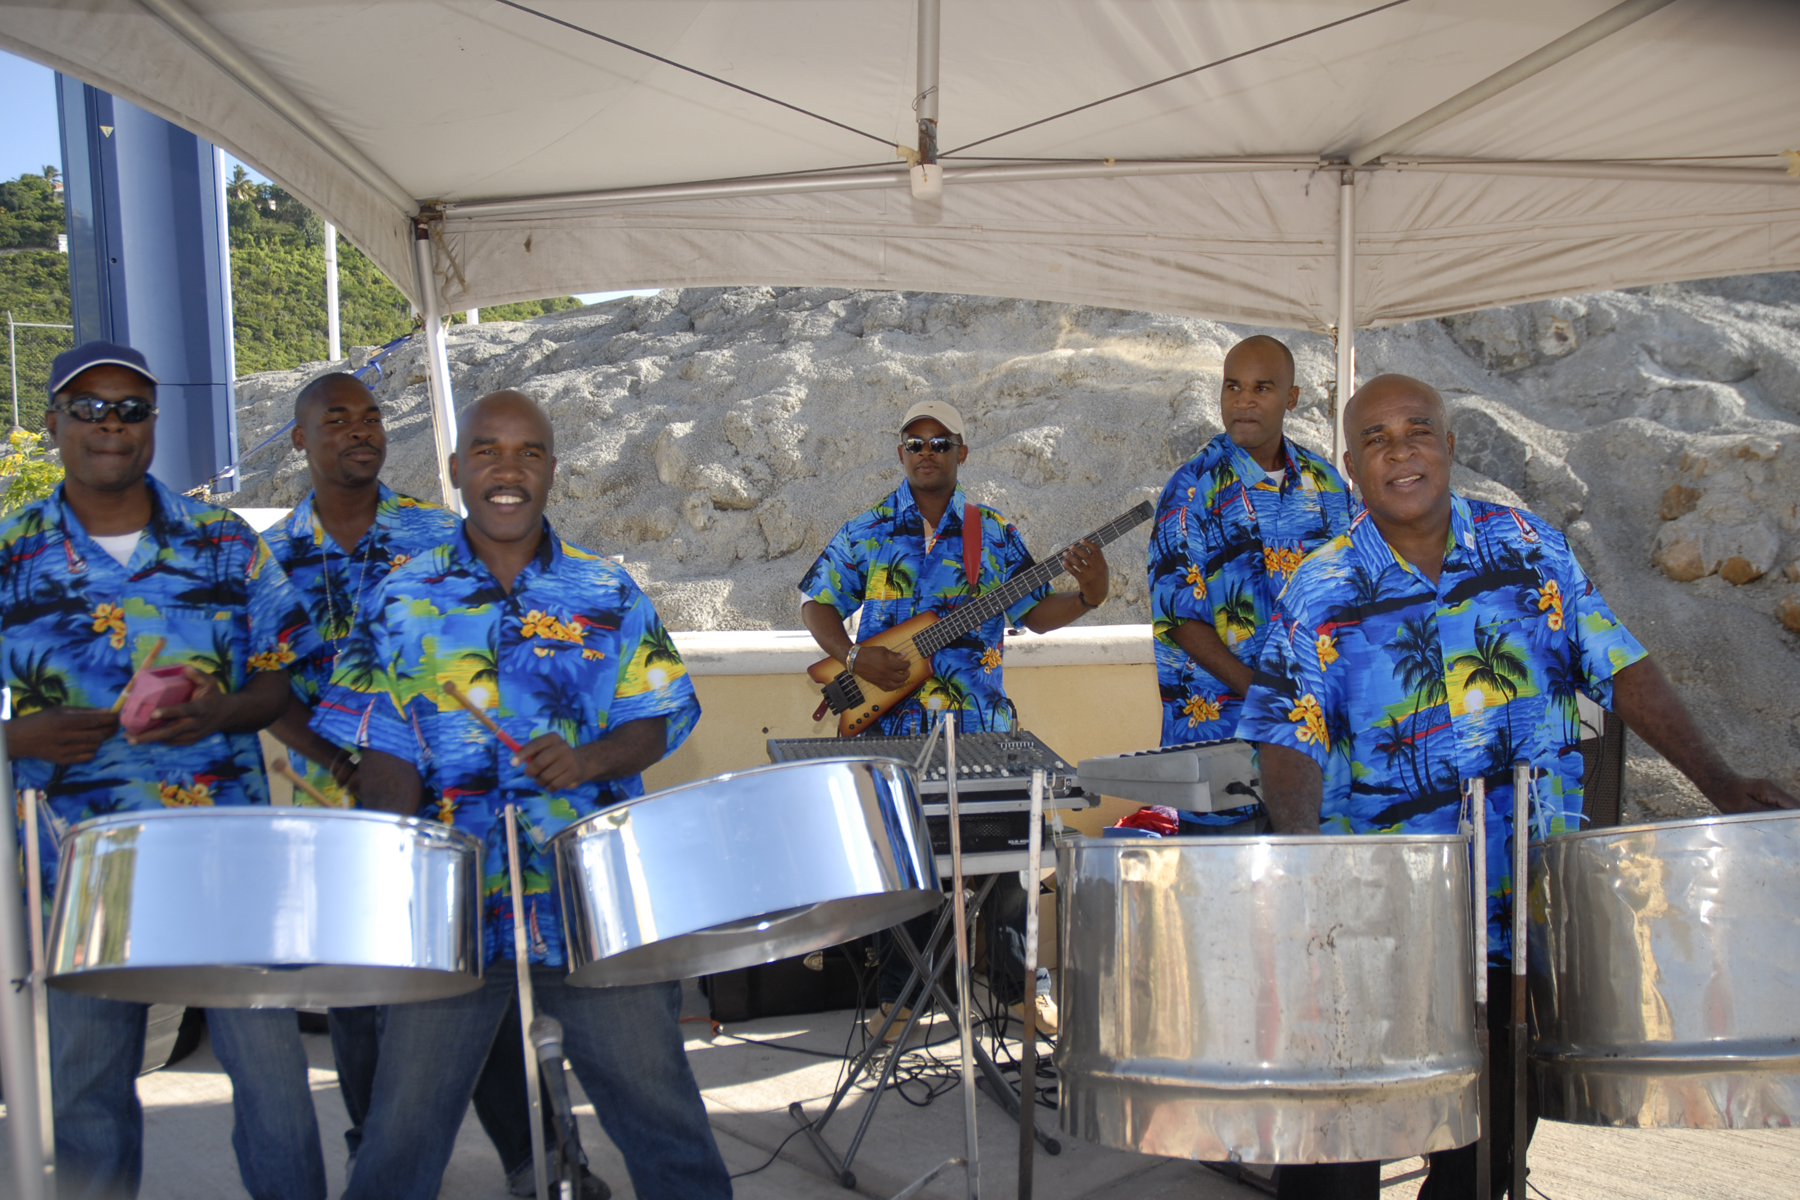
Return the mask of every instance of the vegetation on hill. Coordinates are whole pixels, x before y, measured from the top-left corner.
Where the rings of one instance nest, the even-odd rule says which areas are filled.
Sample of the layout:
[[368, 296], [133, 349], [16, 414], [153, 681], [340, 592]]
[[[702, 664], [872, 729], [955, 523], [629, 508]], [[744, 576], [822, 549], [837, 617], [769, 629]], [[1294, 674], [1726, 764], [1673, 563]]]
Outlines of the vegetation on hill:
[[[327, 352], [322, 220], [304, 205], [274, 185], [256, 184], [239, 167], [227, 187], [237, 371], [241, 375], [324, 360]], [[64, 232], [63, 196], [54, 186], [55, 168], [47, 166], [43, 175], [27, 174], [0, 184], [0, 320], [9, 310], [17, 322], [69, 324], [68, 261], [57, 249], [58, 235]], [[361, 252], [340, 237], [338, 247], [342, 347], [383, 344], [412, 330], [414, 321], [407, 301]], [[18, 331], [18, 394], [20, 423], [26, 429], [39, 429], [50, 360], [73, 341], [64, 330], [24, 329]], [[579, 306], [571, 296], [483, 309], [485, 320], [514, 320]], [[8, 376], [0, 376], [0, 388], [9, 386]]]

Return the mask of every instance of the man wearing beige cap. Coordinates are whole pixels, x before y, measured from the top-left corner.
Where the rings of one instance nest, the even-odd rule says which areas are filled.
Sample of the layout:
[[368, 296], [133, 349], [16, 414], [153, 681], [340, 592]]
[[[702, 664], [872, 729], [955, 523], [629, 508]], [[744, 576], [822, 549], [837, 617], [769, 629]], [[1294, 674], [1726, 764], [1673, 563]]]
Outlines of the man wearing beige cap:
[[[861, 608], [860, 636], [866, 639], [926, 611], [943, 615], [1034, 564], [1017, 530], [996, 510], [969, 502], [957, 482], [958, 469], [968, 456], [962, 416], [948, 402], [929, 400], [912, 405], [901, 422], [898, 457], [906, 478], [891, 494], [841, 528], [802, 580], [802, 619], [822, 650], [883, 691], [900, 690], [908, 674], [905, 660], [896, 652], [872, 645], [853, 646], [844, 626], [847, 618]], [[1109, 572], [1100, 548], [1083, 540], [1066, 551], [1062, 563], [1079, 587], [1058, 593], [1044, 586], [932, 656], [933, 675], [910, 696], [877, 719], [874, 732], [890, 737], [927, 733], [937, 712], [954, 712], [959, 732], [1011, 731], [1017, 714], [1002, 685], [1003, 634], [1008, 623], [1042, 633], [1059, 628], [1105, 603]], [[996, 980], [1002, 1000], [1019, 996], [1021, 978]]]

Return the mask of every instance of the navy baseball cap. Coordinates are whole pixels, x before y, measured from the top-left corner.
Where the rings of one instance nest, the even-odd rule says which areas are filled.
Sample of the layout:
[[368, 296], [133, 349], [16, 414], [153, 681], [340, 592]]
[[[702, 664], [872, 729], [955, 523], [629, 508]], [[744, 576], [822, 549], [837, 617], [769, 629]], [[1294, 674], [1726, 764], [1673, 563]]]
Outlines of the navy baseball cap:
[[48, 387], [52, 399], [82, 372], [99, 365], [112, 365], [125, 368], [138, 374], [155, 387], [160, 381], [150, 372], [145, 356], [134, 348], [105, 341], [92, 341], [60, 354], [53, 361]]

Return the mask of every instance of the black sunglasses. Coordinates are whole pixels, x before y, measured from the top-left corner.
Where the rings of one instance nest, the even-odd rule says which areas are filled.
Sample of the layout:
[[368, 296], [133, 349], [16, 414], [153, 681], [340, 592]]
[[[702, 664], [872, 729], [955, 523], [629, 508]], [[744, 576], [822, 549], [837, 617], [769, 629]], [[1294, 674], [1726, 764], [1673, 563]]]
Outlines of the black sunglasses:
[[908, 436], [901, 441], [900, 447], [909, 454], [918, 454], [928, 448], [935, 454], [947, 454], [952, 448], [962, 444], [959, 440], [946, 436], [938, 436], [927, 439], [916, 436]]
[[104, 421], [109, 414], [116, 413], [123, 424], [137, 424], [157, 414], [157, 409], [153, 402], [140, 397], [133, 396], [115, 400], [107, 400], [90, 396], [81, 396], [64, 401], [56, 408], [85, 423], [99, 423]]

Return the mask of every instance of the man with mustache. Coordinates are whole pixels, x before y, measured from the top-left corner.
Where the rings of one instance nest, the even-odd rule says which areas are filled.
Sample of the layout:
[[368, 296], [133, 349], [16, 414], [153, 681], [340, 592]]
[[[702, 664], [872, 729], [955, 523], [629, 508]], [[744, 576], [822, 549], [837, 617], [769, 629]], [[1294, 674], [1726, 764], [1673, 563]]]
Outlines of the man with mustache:
[[[1510, 1024], [1512, 765], [1521, 758], [1535, 770], [1534, 829], [1551, 835], [1578, 829], [1583, 795], [1576, 692], [1614, 711], [1726, 813], [1800, 805], [1772, 781], [1740, 776], [1711, 748], [1661, 670], [1606, 605], [1557, 530], [1534, 514], [1457, 495], [1448, 486], [1455, 440], [1439, 393], [1415, 378], [1383, 374], [1360, 388], [1345, 409], [1346, 466], [1367, 507], [1349, 531], [1306, 559], [1282, 594], [1237, 733], [1259, 743], [1266, 805], [1276, 833], [1456, 833], [1464, 780], [1484, 778], [1487, 798], [1489, 1015], [1492, 1039], [1491, 1103], [1493, 1195], [1506, 1189], [1514, 1143]], [[1281, 1168], [1282, 1197], [1378, 1197], [1379, 1163]], [[1432, 1154], [1421, 1200], [1447, 1200], [1475, 1193], [1475, 1147]]]
[[[270, 550], [304, 598], [322, 640], [321, 652], [295, 670], [296, 695], [270, 732], [290, 747], [290, 764], [315, 789], [337, 804], [353, 807], [360, 755], [352, 745], [328, 742], [307, 726], [331, 676], [339, 650], [359, 619], [373, 588], [395, 568], [454, 539], [460, 523], [450, 511], [392, 491], [379, 478], [386, 456], [386, 431], [375, 395], [354, 375], [337, 371], [312, 380], [296, 395], [292, 441], [306, 456], [313, 489], [286, 519], [265, 534]], [[473, 1107], [498, 1152], [512, 1195], [531, 1195], [534, 1181], [522, 1040], [515, 1014], [511, 1023], [503, 1022], [473, 1094]], [[331, 1008], [328, 1021], [340, 1089], [352, 1126], [344, 1133], [352, 1165], [360, 1147], [379, 1054], [376, 1007]], [[611, 1190], [596, 1176], [585, 1174], [581, 1200], [606, 1200]], [[303, 790], [296, 790], [296, 803], [312, 803]]]
[[[433, 1200], [473, 1087], [516, 992], [504, 808], [518, 805], [530, 960], [537, 1007], [563, 1022], [567, 1057], [644, 1200], [706, 1200], [732, 1194], [678, 1030], [679, 983], [589, 989], [571, 985], [547, 839], [580, 819], [643, 792], [640, 773], [684, 741], [700, 712], [680, 657], [650, 603], [621, 567], [559, 538], [542, 517], [556, 465], [552, 427], [538, 405], [517, 391], [488, 394], [462, 411], [451, 473], [469, 513], [449, 542], [399, 567], [374, 586], [312, 725], [327, 741], [361, 747], [360, 796], [363, 806], [437, 818], [484, 840], [486, 978], [483, 988], [460, 997], [383, 1009], [380, 1052], [363, 1139], [345, 1195], [348, 1200]], [[450, 696], [447, 685], [457, 686], [523, 746], [516, 755], [501, 745]]]
[[[818, 645], [859, 677], [885, 689], [898, 689], [908, 677], [907, 661], [898, 653], [869, 643], [852, 646], [844, 621], [860, 610], [859, 635], [865, 640], [928, 610], [942, 615], [1034, 564], [1017, 530], [993, 509], [970, 502], [958, 483], [958, 471], [968, 455], [962, 415], [945, 401], [927, 400], [913, 404], [902, 418], [897, 456], [905, 478], [894, 492], [841, 528], [801, 581], [802, 620]], [[1003, 685], [1004, 630], [1008, 622], [1042, 634], [1064, 626], [1106, 602], [1109, 572], [1101, 548], [1083, 540], [1066, 551], [1062, 564], [1078, 584], [1076, 590], [1055, 592], [1045, 585], [931, 657], [933, 674], [915, 693], [876, 719], [875, 731], [888, 737], [924, 734], [939, 711], [954, 712], [958, 733], [1014, 730], [1018, 717]], [[1009, 874], [997, 882], [983, 915], [992, 931], [989, 980], [996, 997], [1025, 1021], [1024, 937], [1027, 903], [1024, 888]], [[908, 975], [905, 958], [889, 949], [877, 979], [883, 1017], [898, 999]], [[1058, 1012], [1048, 992], [1032, 988], [1030, 1005], [1037, 1030], [1055, 1036]], [[906, 926], [922, 944], [935, 919], [926, 916]], [[896, 1040], [910, 1010], [903, 1008], [888, 1034]]]
[[[1224, 430], [1172, 475], [1160, 498], [1149, 548], [1149, 575], [1157, 673], [1163, 707], [1162, 746], [1232, 738], [1277, 597], [1305, 555], [1346, 530], [1356, 505], [1343, 481], [1327, 461], [1284, 436], [1284, 417], [1298, 405], [1294, 360], [1286, 345], [1271, 337], [1257, 334], [1234, 345], [1224, 359], [1219, 411]], [[1251, 832], [1265, 819], [1260, 804], [1217, 811], [1180, 813], [1184, 834]]]
[[[268, 805], [269, 796], [258, 734], [287, 707], [289, 667], [316, 654], [318, 643], [300, 598], [255, 532], [237, 514], [178, 494], [148, 474], [156, 449], [157, 382], [141, 353], [127, 346], [93, 341], [55, 358], [45, 425], [66, 474], [52, 495], [0, 519], [0, 651], [13, 708], [4, 730], [16, 786], [39, 791], [46, 902], [55, 894], [61, 836], [76, 823], [98, 815], [173, 807]], [[134, 1083], [143, 1063], [147, 1006], [51, 988], [49, 1010], [58, 1194], [114, 1200], [136, 1196], [142, 1172], [143, 1115]], [[304, 1054], [293, 1010], [212, 1008], [206, 1012], [211, 1044], [233, 1084], [233, 1142], [244, 1187], [257, 1200], [324, 1200], [326, 1178]], [[112, 707], [140, 668], [181, 666], [193, 691], [188, 700], [153, 710], [154, 725], [127, 738]]]

